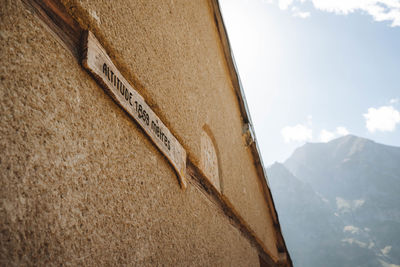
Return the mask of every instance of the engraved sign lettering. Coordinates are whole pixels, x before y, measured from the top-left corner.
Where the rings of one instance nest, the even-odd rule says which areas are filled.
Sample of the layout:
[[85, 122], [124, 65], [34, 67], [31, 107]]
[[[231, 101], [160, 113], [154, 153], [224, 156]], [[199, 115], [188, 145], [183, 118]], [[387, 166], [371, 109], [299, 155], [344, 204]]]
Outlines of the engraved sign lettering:
[[170, 162], [174, 168], [179, 178], [182, 189], [187, 187], [185, 175], [186, 169], [186, 152], [178, 141], [153, 111], [146, 103], [144, 99], [129, 83], [120, 73], [111, 60], [104, 49], [92, 33], [88, 31], [85, 37], [84, 48], [84, 56], [82, 64], [94, 77], [103, 87], [106, 91], [141, 127], [158, 148], [166, 157]]

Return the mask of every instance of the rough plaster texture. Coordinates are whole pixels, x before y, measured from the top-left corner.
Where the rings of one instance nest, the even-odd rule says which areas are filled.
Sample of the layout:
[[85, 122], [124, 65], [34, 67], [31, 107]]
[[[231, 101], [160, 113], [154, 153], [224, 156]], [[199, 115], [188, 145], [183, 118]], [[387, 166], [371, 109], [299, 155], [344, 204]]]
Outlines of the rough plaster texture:
[[1, 181], [0, 238], [1, 243], [0, 258], [1, 265], [72, 265], [207, 266], [258, 266], [258, 253], [212, 202], [196, 187], [190, 185], [186, 191], [181, 190], [172, 168], [138, 127], [99, 87], [70, 54], [65, 50], [39, 21], [18, 1], [4, 1], [1, 6], [1, 65], [0, 70], [1, 92], [0, 151]]
[[277, 256], [275, 238], [271, 220], [250, 151], [245, 145], [242, 122], [238, 103], [232, 86], [209, 2], [205, 0], [187, 1], [182, 0], [166, 1], [127, 1], [117, 0], [100, 4], [86, 0], [63, 0], [71, 13], [84, 27], [92, 30], [115, 59], [119, 60], [130, 75], [130, 78], [153, 109], [170, 129], [186, 149], [189, 157], [196, 165], [201, 166], [201, 139], [202, 127], [207, 125], [215, 138], [219, 153], [220, 171], [223, 194], [246, 221], [272, 255]]
[[[3, 1], [1, 17], [1, 151], [2, 245], [1, 258], [16, 262], [46, 263], [53, 262], [107, 264], [114, 263], [161, 264], [162, 258], [167, 265], [215, 265], [255, 266], [258, 260], [255, 250], [214, 206], [196, 188], [190, 187], [185, 193], [180, 189], [172, 168], [138, 127], [100, 88], [48, 31], [19, 1]], [[200, 167], [202, 127], [208, 125], [217, 146], [222, 193], [233, 205], [273, 256], [277, 255], [274, 232], [250, 151], [245, 145], [238, 103], [230, 81], [209, 3], [205, 1], [111, 1], [101, 2], [63, 0], [71, 14], [85, 27], [93, 30], [119, 66], [186, 149], [191, 160]]]
[[201, 152], [200, 167], [204, 174], [207, 178], [218, 191], [221, 192], [221, 186], [219, 176], [219, 164], [216, 149], [211, 138], [204, 129], [201, 135]]

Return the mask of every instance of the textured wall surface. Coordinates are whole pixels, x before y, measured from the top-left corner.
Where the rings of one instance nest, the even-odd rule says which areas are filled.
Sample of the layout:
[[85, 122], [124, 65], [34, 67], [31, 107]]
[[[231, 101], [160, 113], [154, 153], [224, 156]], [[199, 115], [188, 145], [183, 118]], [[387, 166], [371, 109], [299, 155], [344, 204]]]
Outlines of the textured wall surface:
[[[4, 2], [1, 6], [0, 124], [1, 194], [1, 262], [40, 264], [52, 263], [85, 264], [191, 265], [258, 266], [257, 252], [216, 206], [196, 187], [189, 184], [187, 191], [181, 190], [172, 167], [141, 130], [104, 92], [54, 36], [19, 0]], [[121, 68], [154, 110], [187, 150], [190, 159], [199, 166], [201, 155], [202, 126], [207, 125], [215, 139], [218, 152], [221, 190], [273, 255], [277, 254], [272, 223], [263, 197], [250, 151], [246, 149], [237, 99], [231, 86], [208, 1], [107, 1], [100, 4], [89, 1], [65, 2], [73, 16], [85, 27], [92, 29], [118, 63], [126, 64]]]
[[207, 125], [215, 139], [219, 152], [222, 192], [235, 207], [272, 253], [276, 256], [275, 240], [273, 228], [250, 151], [245, 145], [245, 141], [242, 135], [243, 127], [237, 99], [233, 90], [211, 10], [208, 1], [203, 0], [189, 1], [128, 1], [118, 0], [104, 3], [100, 5], [91, 1], [64, 1], [70, 12], [86, 27], [94, 31], [109, 47], [110, 53], [121, 59], [132, 74], [131, 80], [139, 82], [139, 91], [187, 150], [190, 159], [199, 166], [201, 158], [201, 135], [203, 126]]

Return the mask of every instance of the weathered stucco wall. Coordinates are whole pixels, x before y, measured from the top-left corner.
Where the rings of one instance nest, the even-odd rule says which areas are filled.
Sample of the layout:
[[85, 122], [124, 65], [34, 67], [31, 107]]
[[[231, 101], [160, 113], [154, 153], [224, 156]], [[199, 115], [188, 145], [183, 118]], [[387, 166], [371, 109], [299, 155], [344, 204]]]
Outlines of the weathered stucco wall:
[[[1, 6], [1, 139], [0, 144], [1, 156], [1, 261], [7, 263], [21, 263], [40, 264], [53, 263], [86, 264], [193, 265], [258, 266], [258, 252], [221, 211], [196, 187], [190, 184], [186, 191], [181, 190], [172, 167], [133, 120], [116, 105], [46, 27], [21, 1], [5, 1]], [[242, 121], [236, 96], [233, 90], [208, 1], [121, 1], [98, 2], [89, 1], [63, 1], [71, 15], [84, 27], [92, 30], [127, 77], [186, 149], [190, 160], [201, 168], [201, 141], [205, 127], [211, 132], [217, 151], [221, 192], [243, 218], [273, 257], [277, 257], [276, 239], [267, 205], [265, 201], [250, 151], [245, 144]]]
[[44, 265], [49, 263], [104, 265], [117, 264], [201, 266], [208, 265], [239, 265], [258, 264], [257, 252], [219, 210], [195, 187], [191, 186], [185, 191], [181, 190], [171, 167], [132, 120], [108, 97], [72, 57], [19, 1], [8, 1], [2, 8], [1, 50], [2, 55], [1, 74], [1, 195], [2, 199], [1, 220], [1, 264], [23, 264]]
[[98, 33], [110, 47], [111, 52], [121, 58], [134, 77], [129, 77], [140, 86], [140, 91], [155, 111], [182, 143], [187, 150], [189, 158], [196, 164], [200, 166], [201, 152], [201, 135], [204, 124], [208, 126], [215, 138], [219, 152], [220, 167], [222, 184], [222, 192], [230, 201], [256, 233], [270, 252], [277, 256], [274, 233], [267, 206], [263, 196], [250, 150], [246, 147], [243, 135], [243, 127], [238, 103], [232, 86], [211, 10], [208, 1], [114, 1], [99, 5], [91, 1], [65, 1], [70, 11], [82, 24]]

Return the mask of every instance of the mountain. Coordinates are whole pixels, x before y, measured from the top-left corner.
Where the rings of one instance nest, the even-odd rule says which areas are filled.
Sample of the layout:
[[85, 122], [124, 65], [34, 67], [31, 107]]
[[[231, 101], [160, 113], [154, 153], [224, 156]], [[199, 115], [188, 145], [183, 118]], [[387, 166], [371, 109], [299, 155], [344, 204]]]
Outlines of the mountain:
[[400, 148], [379, 144], [364, 138], [349, 135], [326, 143], [308, 143], [296, 150], [291, 157], [282, 164], [276, 163], [267, 169], [270, 185], [287, 245], [296, 266], [400, 266]]

